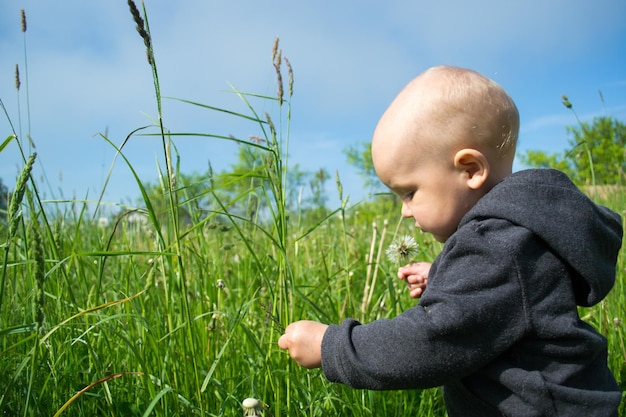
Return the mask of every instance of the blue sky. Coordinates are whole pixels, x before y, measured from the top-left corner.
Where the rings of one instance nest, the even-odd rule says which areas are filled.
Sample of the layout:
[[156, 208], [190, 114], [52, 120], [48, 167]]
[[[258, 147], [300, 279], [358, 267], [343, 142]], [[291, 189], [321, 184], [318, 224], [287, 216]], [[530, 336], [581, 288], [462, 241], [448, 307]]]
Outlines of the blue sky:
[[[290, 162], [312, 171], [324, 166], [332, 174], [339, 170], [345, 192], [353, 203], [365, 196], [361, 180], [347, 163], [343, 150], [348, 146], [369, 141], [376, 122], [395, 95], [411, 79], [432, 65], [446, 64], [473, 68], [500, 83], [518, 104], [522, 121], [518, 152], [533, 148], [553, 153], [567, 147], [566, 125], [576, 125], [576, 117], [561, 104], [561, 94], [567, 94], [582, 121], [606, 114], [626, 121], [626, 3], [622, 0], [535, 0], [419, 1], [415, 0], [365, 1], [184, 1], [146, 0], [146, 4], [163, 94], [245, 112], [245, 107], [230, 91], [229, 82], [242, 91], [271, 95], [277, 90], [270, 52], [276, 35], [295, 72], [290, 134]], [[114, 149], [97, 135], [106, 131], [113, 142], [119, 145], [133, 129], [152, 123], [157, 113], [150, 69], [125, 0], [65, 0], [61, 2], [14, 1], [0, 3], [0, 95], [19, 134], [32, 136], [41, 164], [35, 167], [40, 189], [47, 198], [97, 199], [114, 156]], [[254, 125], [167, 99], [164, 103], [164, 123], [173, 132], [197, 132], [246, 137], [260, 134]], [[226, 142], [199, 138], [176, 139], [183, 172], [206, 172], [209, 161], [218, 172], [235, 161], [236, 147]], [[125, 153], [143, 180], [155, 181], [162, 156], [160, 143], [154, 139], [135, 136], [127, 146]], [[128, 169], [119, 159], [104, 197], [107, 202], [134, 202], [140, 193]], [[11, 188], [22, 165], [14, 143], [0, 152], [0, 177]], [[5, 116], [0, 114], [0, 140], [12, 134]], [[18, 96], [14, 85], [15, 64], [20, 66], [22, 86]], [[25, 9], [28, 27], [25, 37], [20, 28], [20, 9]], [[259, 103], [257, 111], [277, 114], [274, 104]]]

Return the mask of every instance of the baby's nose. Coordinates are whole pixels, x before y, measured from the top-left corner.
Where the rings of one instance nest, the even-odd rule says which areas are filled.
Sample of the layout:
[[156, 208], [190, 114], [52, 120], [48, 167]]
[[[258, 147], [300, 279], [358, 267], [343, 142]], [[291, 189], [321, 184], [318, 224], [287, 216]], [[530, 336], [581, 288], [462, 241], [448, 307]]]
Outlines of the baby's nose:
[[402, 206], [401, 213], [402, 217], [407, 218], [412, 217], [412, 213], [407, 204], [403, 203]]

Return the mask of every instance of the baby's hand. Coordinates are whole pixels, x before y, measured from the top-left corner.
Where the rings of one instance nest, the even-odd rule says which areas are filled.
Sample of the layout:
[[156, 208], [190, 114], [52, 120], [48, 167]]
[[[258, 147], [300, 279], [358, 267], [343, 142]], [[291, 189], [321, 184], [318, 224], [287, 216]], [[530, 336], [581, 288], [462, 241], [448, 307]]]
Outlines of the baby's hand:
[[289, 324], [285, 330], [285, 333], [279, 338], [278, 342], [279, 348], [288, 350], [290, 355], [297, 363], [306, 368], [316, 368], [321, 366], [321, 345], [323, 337], [328, 326], [324, 324], [313, 321], [304, 320]]
[[414, 298], [420, 298], [426, 288], [428, 281], [428, 276], [431, 265], [431, 263], [425, 262], [420, 262], [407, 265], [398, 269], [398, 278], [406, 281], [410, 292], [410, 296]]

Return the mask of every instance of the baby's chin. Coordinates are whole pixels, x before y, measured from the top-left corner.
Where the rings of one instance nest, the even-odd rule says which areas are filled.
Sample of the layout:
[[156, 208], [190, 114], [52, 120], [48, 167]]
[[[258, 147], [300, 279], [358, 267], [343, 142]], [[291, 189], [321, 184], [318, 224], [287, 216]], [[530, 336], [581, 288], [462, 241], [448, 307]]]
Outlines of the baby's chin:
[[431, 232], [421, 229], [420, 230], [424, 233], [426, 233], [431, 235], [437, 241], [441, 243], [445, 243], [448, 239], [451, 236], [447, 235], [444, 236]]

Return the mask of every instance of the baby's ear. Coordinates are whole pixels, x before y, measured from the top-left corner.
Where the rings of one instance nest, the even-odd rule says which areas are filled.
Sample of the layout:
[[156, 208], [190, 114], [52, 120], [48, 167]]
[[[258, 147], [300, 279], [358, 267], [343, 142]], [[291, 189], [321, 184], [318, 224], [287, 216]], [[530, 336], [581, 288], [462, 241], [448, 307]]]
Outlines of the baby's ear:
[[486, 185], [489, 176], [490, 170], [489, 162], [483, 153], [475, 149], [467, 148], [457, 152], [454, 157], [454, 165], [464, 177], [467, 182], [468, 187], [475, 190], [480, 189], [485, 183]]

